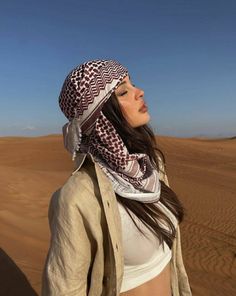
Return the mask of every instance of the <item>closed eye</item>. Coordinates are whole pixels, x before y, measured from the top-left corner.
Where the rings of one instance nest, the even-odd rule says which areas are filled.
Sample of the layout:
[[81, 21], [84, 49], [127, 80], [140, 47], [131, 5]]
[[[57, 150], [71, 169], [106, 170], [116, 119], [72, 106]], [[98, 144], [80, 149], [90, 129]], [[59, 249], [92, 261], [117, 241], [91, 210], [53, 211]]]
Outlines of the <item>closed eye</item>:
[[125, 91], [121, 93], [120, 92], [119, 96], [123, 96], [129, 92], [127, 91]]

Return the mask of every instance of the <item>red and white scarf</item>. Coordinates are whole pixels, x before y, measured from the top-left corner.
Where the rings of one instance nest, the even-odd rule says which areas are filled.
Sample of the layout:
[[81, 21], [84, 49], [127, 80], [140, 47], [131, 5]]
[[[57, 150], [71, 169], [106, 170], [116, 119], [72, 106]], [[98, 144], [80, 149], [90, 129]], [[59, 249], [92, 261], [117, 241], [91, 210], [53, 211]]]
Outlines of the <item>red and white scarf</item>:
[[160, 196], [160, 191], [159, 172], [152, 166], [148, 155], [139, 153], [130, 154], [127, 149], [123, 141], [109, 120], [108, 120], [102, 112], [96, 123], [88, 144], [87, 152], [91, 154], [112, 183], [114, 191], [121, 196], [128, 198], [145, 202], [154, 202], [159, 200]]
[[64, 82], [59, 98], [59, 104], [64, 114], [70, 121], [63, 126], [64, 144], [67, 150], [71, 152], [73, 160], [80, 153], [91, 154], [95, 160], [112, 183], [114, 191], [121, 196], [143, 202], [154, 202], [159, 200], [161, 191], [158, 171], [153, 167], [149, 158], [146, 154], [136, 153], [130, 154], [121, 138], [110, 121], [106, 118], [102, 112], [103, 105], [119, 85], [119, 84], [128, 73], [127, 69], [117, 62], [112, 60], [94, 60], [83, 64], [71, 71]]

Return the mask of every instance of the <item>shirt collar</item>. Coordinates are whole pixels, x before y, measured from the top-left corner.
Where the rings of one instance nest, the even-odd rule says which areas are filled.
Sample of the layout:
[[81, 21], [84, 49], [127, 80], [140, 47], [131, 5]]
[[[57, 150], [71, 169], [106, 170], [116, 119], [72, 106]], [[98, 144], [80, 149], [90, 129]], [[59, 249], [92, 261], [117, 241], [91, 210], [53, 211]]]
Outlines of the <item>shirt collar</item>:
[[78, 171], [79, 171], [83, 164], [87, 156], [88, 157], [89, 157], [94, 164], [95, 162], [93, 156], [91, 154], [79, 153], [78, 153], [75, 159], [76, 167], [76, 168], [72, 173], [72, 175], [76, 173]]

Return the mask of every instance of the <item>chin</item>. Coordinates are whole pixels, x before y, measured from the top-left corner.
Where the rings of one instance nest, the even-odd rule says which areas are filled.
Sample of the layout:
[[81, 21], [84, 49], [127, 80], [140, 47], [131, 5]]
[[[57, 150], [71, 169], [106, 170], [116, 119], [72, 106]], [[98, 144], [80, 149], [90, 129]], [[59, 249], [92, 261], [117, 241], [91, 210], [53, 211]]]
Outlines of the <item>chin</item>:
[[143, 125], [148, 124], [150, 120], [150, 116], [148, 112], [146, 115], [146, 119], [145, 117]]
[[140, 117], [140, 120], [134, 124], [132, 125], [134, 126], [131, 126], [135, 128], [143, 126], [149, 123], [150, 119], [150, 116], [148, 112], [147, 115], [146, 113], [144, 117], [143, 115], [141, 119]]

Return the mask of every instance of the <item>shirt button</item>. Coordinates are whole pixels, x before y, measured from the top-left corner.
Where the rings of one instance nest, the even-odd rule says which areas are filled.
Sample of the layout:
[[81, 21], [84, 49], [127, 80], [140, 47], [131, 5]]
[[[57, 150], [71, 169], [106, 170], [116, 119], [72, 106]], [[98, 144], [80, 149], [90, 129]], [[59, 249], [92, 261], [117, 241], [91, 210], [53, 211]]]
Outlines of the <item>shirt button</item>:
[[118, 249], [118, 244], [116, 242], [116, 249], [118, 252], [119, 247]]
[[108, 200], [107, 203], [108, 207], [110, 207], [110, 204]]

